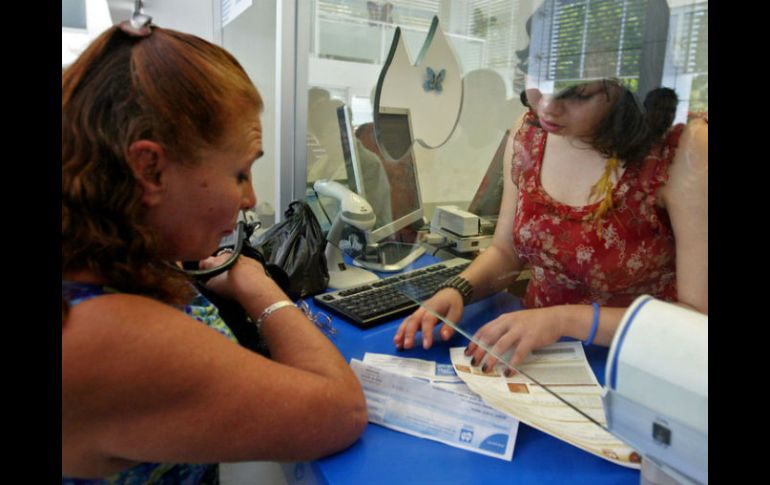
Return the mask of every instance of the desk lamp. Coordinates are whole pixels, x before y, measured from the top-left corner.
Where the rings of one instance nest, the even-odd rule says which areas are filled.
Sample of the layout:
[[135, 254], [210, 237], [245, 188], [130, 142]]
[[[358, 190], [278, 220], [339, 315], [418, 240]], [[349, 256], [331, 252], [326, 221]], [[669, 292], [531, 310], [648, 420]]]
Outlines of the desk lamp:
[[334, 220], [327, 236], [327, 245], [325, 249], [325, 256], [329, 272], [329, 287], [333, 289], [339, 289], [366, 284], [379, 279], [377, 275], [369, 271], [345, 264], [339, 245], [342, 233], [343, 224], [349, 224], [363, 231], [367, 231], [373, 227], [376, 220], [373, 210], [368, 202], [362, 197], [337, 182], [325, 180], [319, 180], [314, 183], [314, 190], [320, 195], [332, 197], [340, 202], [340, 209]]

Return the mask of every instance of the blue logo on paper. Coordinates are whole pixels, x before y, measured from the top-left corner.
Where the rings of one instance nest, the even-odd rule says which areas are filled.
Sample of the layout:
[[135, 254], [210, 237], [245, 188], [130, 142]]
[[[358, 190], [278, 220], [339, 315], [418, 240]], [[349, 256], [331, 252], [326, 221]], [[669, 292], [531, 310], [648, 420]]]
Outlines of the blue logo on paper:
[[463, 427], [460, 432], [459, 441], [465, 443], [471, 443], [473, 438], [473, 433], [474, 435], [473, 429], [468, 427]]
[[436, 376], [456, 376], [456, 373], [452, 364], [440, 364], [436, 363]]
[[488, 437], [481, 443], [479, 447], [481, 449], [497, 453], [503, 453], [507, 446], [508, 436], [504, 434], [495, 434]]

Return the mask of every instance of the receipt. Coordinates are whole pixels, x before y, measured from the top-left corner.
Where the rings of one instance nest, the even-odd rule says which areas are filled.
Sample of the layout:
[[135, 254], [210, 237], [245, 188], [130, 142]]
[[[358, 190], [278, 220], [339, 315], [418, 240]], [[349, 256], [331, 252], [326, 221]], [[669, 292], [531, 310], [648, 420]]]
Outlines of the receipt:
[[461, 393], [476, 395], [467, 386], [463, 380], [457, 375], [452, 364], [441, 364], [431, 361], [413, 358], [400, 357], [392, 355], [366, 352], [364, 356], [363, 362], [368, 365], [397, 374], [415, 378], [429, 382], [435, 386], [446, 387]]
[[428, 380], [395, 373], [391, 370], [353, 359], [351, 367], [361, 383], [365, 394], [370, 422], [408, 434], [440, 442], [458, 448], [505, 460], [511, 461], [518, 427], [518, 420], [485, 404], [477, 395], [463, 390], [455, 390], [445, 385], [435, 385]]

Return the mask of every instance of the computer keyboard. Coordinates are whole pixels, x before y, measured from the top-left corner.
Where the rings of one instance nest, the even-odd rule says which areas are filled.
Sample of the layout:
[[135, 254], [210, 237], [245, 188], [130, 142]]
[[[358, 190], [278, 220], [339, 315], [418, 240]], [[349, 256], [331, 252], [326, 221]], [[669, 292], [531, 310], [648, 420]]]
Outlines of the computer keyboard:
[[381, 279], [373, 283], [322, 294], [314, 296], [315, 303], [344, 317], [359, 328], [367, 329], [413, 311], [418, 305], [407, 294], [421, 301], [431, 296], [439, 285], [449, 278], [458, 274], [470, 264], [469, 260], [462, 258], [455, 258]]

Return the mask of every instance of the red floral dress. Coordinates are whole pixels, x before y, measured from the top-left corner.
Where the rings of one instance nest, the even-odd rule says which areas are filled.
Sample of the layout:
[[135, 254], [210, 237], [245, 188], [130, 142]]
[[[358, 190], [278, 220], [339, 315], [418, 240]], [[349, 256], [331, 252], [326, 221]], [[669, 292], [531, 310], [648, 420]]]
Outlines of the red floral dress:
[[[532, 276], [528, 285], [524, 301], [525, 307], [532, 308], [563, 304], [586, 304], [593, 301], [606, 306], [627, 306], [642, 293], [667, 301], [675, 301], [677, 297], [675, 267], [675, 241], [667, 212], [656, 204], [656, 192], [668, 179], [667, 168], [673, 157], [684, 125], [677, 125], [670, 130], [663, 142], [656, 146], [640, 165], [628, 166], [613, 188], [613, 206], [598, 222], [591, 219], [600, 201], [583, 207], [568, 206], [553, 199], [544, 190], [539, 179], [547, 132], [526, 122], [532, 119], [530, 114], [515, 136], [512, 180], [518, 188], [517, 209], [514, 217], [513, 236], [514, 246], [521, 260], [530, 265]], [[602, 224], [600, 236], [597, 230], [597, 224]]]

